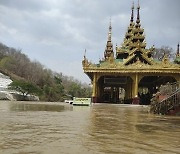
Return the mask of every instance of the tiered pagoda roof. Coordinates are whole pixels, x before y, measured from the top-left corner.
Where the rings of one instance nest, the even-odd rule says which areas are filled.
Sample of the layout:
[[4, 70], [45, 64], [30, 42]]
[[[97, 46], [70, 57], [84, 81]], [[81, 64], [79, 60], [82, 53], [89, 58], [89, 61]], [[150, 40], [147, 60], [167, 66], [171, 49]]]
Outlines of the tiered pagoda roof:
[[139, 15], [140, 7], [138, 3], [137, 12], [137, 18], [135, 24], [134, 21], [134, 4], [132, 7], [132, 12], [131, 17], [130, 24], [126, 33], [125, 36], [124, 42], [123, 42], [121, 47], [117, 47], [116, 50], [116, 58], [119, 59], [123, 59], [124, 61], [124, 65], [128, 65], [137, 62], [135, 61], [140, 61], [143, 63], [147, 64], [152, 65], [152, 60], [151, 56], [152, 54], [153, 48], [149, 49], [145, 49], [146, 47], [146, 45], [144, 33], [144, 29], [142, 27], [141, 29], [140, 18], [140, 13]]

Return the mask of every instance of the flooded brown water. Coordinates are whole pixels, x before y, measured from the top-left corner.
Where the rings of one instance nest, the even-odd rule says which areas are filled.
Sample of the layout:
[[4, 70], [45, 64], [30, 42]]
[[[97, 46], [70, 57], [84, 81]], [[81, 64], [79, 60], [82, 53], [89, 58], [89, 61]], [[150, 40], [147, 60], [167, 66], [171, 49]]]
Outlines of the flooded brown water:
[[142, 106], [119, 105], [103, 104], [96, 104], [90, 107], [71, 106], [71, 105], [62, 103], [12, 102], [0, 101], [0, 154], [119, 154], [123, 153], [128, 154], [175, 154], [180, 153], [180, 117], [152, 115], [148, 113], [148, 107]]

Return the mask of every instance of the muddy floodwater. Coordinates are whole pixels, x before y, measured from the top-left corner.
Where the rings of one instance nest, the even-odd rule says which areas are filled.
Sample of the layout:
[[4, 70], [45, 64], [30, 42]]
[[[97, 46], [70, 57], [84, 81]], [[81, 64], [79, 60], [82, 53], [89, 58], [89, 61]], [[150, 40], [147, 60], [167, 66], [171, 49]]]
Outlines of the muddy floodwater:
[[148, 106], [123, 105], [103, 104], [95, 104], [90, 107], [73, 106], [65, 103], [21, 102], [16, 102], [0, 101], [0, 154], [122, 154], [176, 154], [180, 153], [180, 117], [153, 115], [148, 112]]

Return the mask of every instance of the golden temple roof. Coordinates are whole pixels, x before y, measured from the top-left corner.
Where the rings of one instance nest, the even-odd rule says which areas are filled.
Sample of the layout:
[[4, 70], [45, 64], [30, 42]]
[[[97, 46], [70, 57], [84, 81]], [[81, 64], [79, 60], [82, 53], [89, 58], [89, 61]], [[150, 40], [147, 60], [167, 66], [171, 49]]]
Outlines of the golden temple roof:
[[132, 6], [132, 10], [130, 19], [130, 23], [125, 34], [125, 37], [123, 42], [121, 46], [116, 46], [116, 53], [114, 58], [113, 46], [111, 38], [112, 32], [111, 34], [112, 27], [110, 22], [107, 42], [104, 54], [104, 60], [100, 60], [99, 64], [94, 64], [90, 63], [87, 59], [84, 59], [83, 64], [84, 73], [85, 72], [121, 72], [119, 73], [141, 72], [158, 73], [156, 72], [172, 73], [176, 73], [180, 74], [180, 65], [178, 64], [180, 63], [179, 44], [178, 45], [177, 53], [176, 55], [176, 59], [179, 63], [176, 64], [172, 62], [171, 63], [166, 55], [165, 54], [163, 60], [161, 61], [155, 61], [152, 56], [152, 54], [154, 50], [154, 46], [148, 49], [146, 49], [146, 43], [145, 39], [144, 30], [141, 26], [140, 22], [140, 6], [138, 3], [137, 12], [137, 16], [136, 23], [134, 23], [134, 3]]

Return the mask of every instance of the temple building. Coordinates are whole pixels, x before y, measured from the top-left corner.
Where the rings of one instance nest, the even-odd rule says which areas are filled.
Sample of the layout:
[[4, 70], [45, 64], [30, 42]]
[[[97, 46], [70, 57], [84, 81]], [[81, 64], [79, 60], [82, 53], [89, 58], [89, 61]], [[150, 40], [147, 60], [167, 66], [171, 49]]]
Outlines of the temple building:
[[149, 104], [153, 94], [157, 92], [159, 87], [163, 84], [169, 82], [171, 83], [180, 81], [180, 65], [179, 43], [178, 46], [175, 60], [172, 62], [169, 60], [168, 55], [164, 54], [163, 58], [160, 60], [156, 60], [152, 57], [154, 50], [154, 46], [148, 49], [146, 47], [146, 43], [145, 39], [144, 30], [141, 26], [140, 15], [140, 7], [138, 3], [137, 12], [137, 17], [135, 22], [134, 19], [134, 4], [132, 7], [132, 11], [129, 25], [123, 41], [122, 45], [118, 46], [116, 45], [115, 49], [115, 53], [113, 49], [113, 44], [111, 38], [112, 32], [111, 34], [112, 29], [111, 22], [110, 22], [107, 42], [104, 53], [104, 59], [100, 60], [98, 64], [94, 64], [89, 61], [85, 54], [82, 63], [84, 72], [86, 73], [91, 80], [93, 86], [92, 90], [92, 94], [93, 102], [106, 103], [132, 103], [133, 99], [140, 98], [140, 104]]

